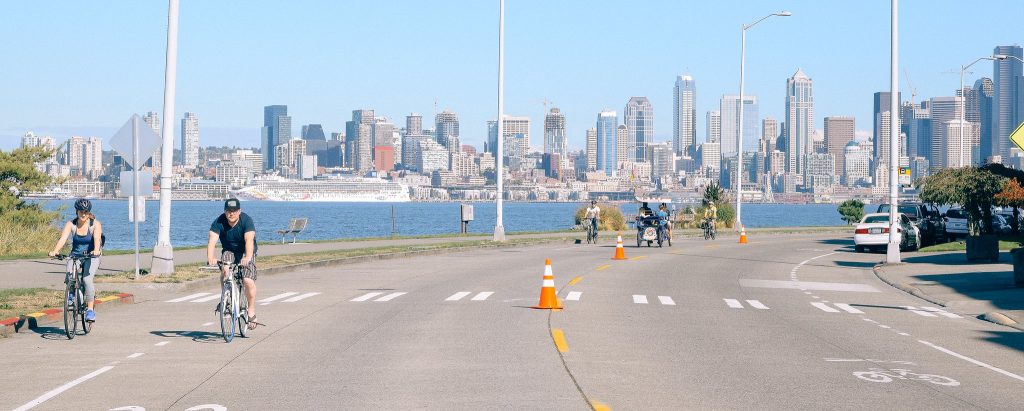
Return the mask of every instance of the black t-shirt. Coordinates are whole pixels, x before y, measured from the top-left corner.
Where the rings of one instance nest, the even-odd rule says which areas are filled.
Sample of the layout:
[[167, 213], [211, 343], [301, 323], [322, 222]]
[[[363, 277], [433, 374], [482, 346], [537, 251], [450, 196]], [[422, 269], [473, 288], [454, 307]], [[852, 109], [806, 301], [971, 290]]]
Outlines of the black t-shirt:
[[[242, 212], [235, 226], [231, 227], [225, 215], [221, 214], [213, 223], [210, 228], [211, 232], [218, 234], [224, 251], [231, 251], [238, 255], [244, 254], [245, 250], [245, 241], [244, 234], [248, 232], [255, 232], [255, 228], [253, 220], [246, 213]], [[254, 256], [258, 247], [254, 239]]]

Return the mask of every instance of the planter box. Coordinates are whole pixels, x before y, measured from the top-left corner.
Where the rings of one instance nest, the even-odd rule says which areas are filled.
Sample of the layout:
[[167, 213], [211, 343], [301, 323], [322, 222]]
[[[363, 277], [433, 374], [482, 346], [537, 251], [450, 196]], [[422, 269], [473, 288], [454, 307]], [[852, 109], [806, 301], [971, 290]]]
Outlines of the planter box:
[[966, 256], [968, 261], [983, 260], [988, 260], [994, 262], [998, 261], [999, 255], [999, 246], [998, 237], [993, 234], [986, 234], [979, 236], [966, 236]]
[[1015, 248], [1010, 251], [1013, 263], [1014, 280], [1016, 287], [1024, 287], [1024, 248]]

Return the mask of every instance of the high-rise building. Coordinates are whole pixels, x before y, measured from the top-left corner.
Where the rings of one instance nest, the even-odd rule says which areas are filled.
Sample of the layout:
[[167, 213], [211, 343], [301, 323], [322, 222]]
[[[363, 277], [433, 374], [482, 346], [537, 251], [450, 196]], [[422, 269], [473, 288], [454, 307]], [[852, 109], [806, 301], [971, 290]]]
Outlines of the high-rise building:
[[632, 146], [627, 127], [621, 124], [617, 126], [617, 134], [618, 150], [617, 163], [620, 163], [630, 161], [630, 155], [633, 151]]
[[931, 132], [929, 115], [930, 111], [927, 107], [927, 103], [920, 106], [913, 102], [906, 102], [903, 107], [902, 113], [902, 117], [906, 124], [907, 155], [912, 159], [916, 157], [929, 158], [931, 155]]
[[673, 143], [677, 155], [692, 157], [696, 156], [696, 87], [693, 78], [687, 74], [676, 78], [674, 89], [673, 132]]
[[701, 168], [706, 169], [721, 170], [721, 157], [722, 159], [720, 143], [716, 142], [712, 143], [707, 142], [700, 145]]
[[619, 143], [617, 122], [618, 122], [617, 112], [607, 109], [600, 112], [598, 116], [595, 129], [596, 133], [597, 147], [596, 154], [597, 162], [596, 166], [598, 171], [603, 171], [606, 175], [611, 176], [616, 173], [619, 154], [618, 153]]
[[628, 159], [637, 162], [647, 162], [647, 146], [653, 142], [654, 132], [654, 120], [653, 111], [650, 101], [645, 97], [631, 97], [625, 108], [624, 116], [624, 120], [628, 135], [629, 147], [629, 154]]
[[596, 128], [591, 128], [586, 130], [586, 165], [585, 172], [593, 171], [597, 170], [598, 161], [597, 156], [598, 147], [597, 136], [597, 132]]
[[181, 121], [181, 138], [182, 162], [185, 167], [193, 169], [197, 168], [199, 163], [199, 151], [200, 147], [199, 138], [199, 121], [197, 116], [192, 112], [185, 112], [184, 117]]
[[824, 118], [824, 134], [825, 144], [827, 152], [833, 155], [835, 165], [834, 170], [834, 175], [838, 176], [842, 176], [845, 169], [845, 151], [847, 144], [855, 139], [855, 118], [846, 116], [832, 116]]
[[1000, 155], [998, 142], [993, 139], [993, 116], [994, 84], [991, 79], [984, 77], [977, 80], [974, 85], [966, 95], [965, 119], [970, 122], [978, 124], [980, 132], [979, 136], [980, 142], [979, 150], [981, 162], [986, 162], [991, 156]]
[[291, 140], [291, 118], [287, 113], [287, 105], [272, 105], [264, 107], [264, 124], [262, 129], [261, 142], [261, 152], [264, 158], [264, 166], [266, 170], [272, 170], [277, 168], [276, 156], [276, 152], [275, 148], [279, 145]]
[[370, 109], [353, 110], [351, 121], [346, 122], [346, 164], [360, 173], [368, 171], [373, 167], [372, 158], [373, 127], [376, 121], [374, 110]]
[[102, 144], [101, 139], [94, 137], [90, 137], [72, 136], [67, 142], [65, 146], [65, 158], [68, 166], [70, 167], [72, 175], [83, 176], [91, 178], [97, 178], [102, 172]]
[[942, 123], [944, 134], [942, 141], [944, 158], [943, 163], [943, 168], [949, 168], [969, 166], [972, 164], [972, 148], [977, 146], [975, 145], [977, 125], [963, 120], [956, 119]]
[[721, 111], [708, 111], [706, 117], [706, 142], [721, 143]]
[[993, 146], [998, 143], [998, 153], [995, 153], [995, 147], [993, 147], [993, 154], [998, 154], [1005, 159], [1009, 159], [1012, 145], [1008, 137], [1024, 119], [1024, 66], [1019, 59], [1024, 59], [1024, 49], [1018, 45], [996, 47], [992, 53], [1017, 57], [993, 61], [993, 79], [992, 136]]
[[[529, 150], [529, 133], [530, 131], [529, 118], [516, 116], [504, 115], [503, 120], [503, 157], [510, 158], [524, 159]], [[497, 137], [497, 120], [488, 120], [488, 148], [492, 153], [496, 153]]]
[[843, 181], [844, 185], [851, 187], [859, 185], [867, 185], [870, 177], [870, 173], [871, 153], [855, 141], [850, 141], [844, 149], [844, 164]]
[[557, 154], [561, 158], [565, 158], [567, 153], [566, 148], [566, 122], [565, 115], [561, 113], [558, 108], [551, 108], [545, 117], [544, 128], [544, 153], [549, 154]]
[[803, 71], [799, 69], [787, 82], [786, 110], [787, 116], [786, 123], [787, 141], [786, 150], [788, 167], [787, 172], [801, 174], [804, 170], [804, 164], [806, 156], [814, 152], [811, 143], [811, 134], [814, 130], [813, 82]]
[[832, 187], [837, 181], [835, 170], [835, 158], [833, 154], [829, 153], [808, 153], [805, 158], [806, 162], [803, 172], [804, 178], [804, 185], [806, 189], [813, 190], [826, 189]]
[[648, 152], [646, 156], [651, 165], [651, 176], [653, 180], [657, 180], [663, 177], [672, 177], [675, 173], [675, 165], [673, 148], [670, 142], [663, 142], [648, 145]]
[[[929, 101], [928, 105], [931, 130], [931, 152], [929, 157], [931, 170], [933, 172], [940, 170], [944, 168], [951, 167], [948, 162], [948, 153], [945, 152], [947, 145], [948, 128], [946, 123], [960, 119], [961, 102], [959, 97], [932, 97]], [[889, 150], [886, 147], [885, 151], [887, 155]]]
[[[778, 124], [777, 120], [770, 116], [768, 116], [762, 120], [761, 133], [761, 143], [758, 144], [764, 146], [763, 151], [766, 153], [771, 153], [777, 149], [775, 142], [778, 135]], [[759, 151], [763, 148], [759, 146]]]
[[303, 140], [312, 141], [325, 141], [327, 140], [321, 124], [309, 124], [302, 126], [301, 137]]
[[154, 176], [158, 175], [161, 169], [162, 145], [162, 136], [161, 121], [158, 113], [150, 110], [143, 118], [144, 123], [157, 135], [161, 144], [158, 144], [156, 149], [148, 163], [154, 171]]
[[[874, 183], [876, 187], [889, 187], [888, 174], [891, 167], [889, 160], [891, 132], [893, 109], [891, 106], [891, 92], [876, 92], [874, 95], [873, 126], [874, 158], [873, 171]], [[897, 95], [897, 102], [900, 98], [899, 92]], [[898, 124], [899, 117], [897, 114], [896, 120]], [[899, 124], [894, 125], [898, 128]]]
[[[740, 104], [738, 96], [724, 95], [720, 101], [721, 119], [721, 144], [723, 159], [737, 154], [738, 133], [740, 129], [739, 122], [739, 114]], [[758, 104], [756, 96], [745, 95], [743, 103], [743, 131], [744, 151], [752, 151], [756, 150], [758, 134], [757, 130], [759, 121]]]
[[435, 115], [435, 138], [438, 143], [447, 148], [454, 146], [458, 147], [458, 141], [460, 136], [458, 115], [454, 112], [446, 109], [442, 112]]
[[419, 135], [423, 134], [422, 121], [422, 116], [417, 113], [410, 113], [406, 118], [406, 133], [410, 135]]

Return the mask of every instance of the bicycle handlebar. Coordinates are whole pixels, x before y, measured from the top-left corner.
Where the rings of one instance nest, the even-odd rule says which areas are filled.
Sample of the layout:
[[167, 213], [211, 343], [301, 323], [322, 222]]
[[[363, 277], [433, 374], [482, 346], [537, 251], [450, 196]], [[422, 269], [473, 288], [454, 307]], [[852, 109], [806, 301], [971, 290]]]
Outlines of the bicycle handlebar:
[[53, 259], [62, 261], [66, 259], [81, 260], [85, 260], [90, 259], [95, 257], [89, 254], [85, 255], [72, 255], [56, 254], [50, 258]]

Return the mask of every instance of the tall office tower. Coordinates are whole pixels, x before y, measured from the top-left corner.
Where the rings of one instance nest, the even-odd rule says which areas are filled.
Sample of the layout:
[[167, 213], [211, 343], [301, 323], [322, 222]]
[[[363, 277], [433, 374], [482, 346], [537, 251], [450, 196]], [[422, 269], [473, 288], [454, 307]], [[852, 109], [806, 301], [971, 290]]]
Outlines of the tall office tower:
[[617, 133], [618, 151], [617, 162], [619, 163], [631, 160], [630, 155], [634, 150], [631, 139], [630, 141], [627, 126], [623, 125], [617, 125]]
[[637, 162], [647, 162], [647, 146], [653, 142], [654, 130], [654, 121], [653, 110], [649, 101], [646, 97], [631, 97], [625, 108], [624, 117], [624, 123], [627, 129], [630, 152], [626, 159]]
[[[738, 96], [724, 95], [720, 101], [721, 119], [721, 145], [723, 158], [735, 156], [737, 152], [737, 142], [739, 126], [739, 111], [740, 105]], [[758, 134], [757, 130], [759, 118], [757, 97], [745, 95], [743, 105], [743, 133], [744, 151], [751, 151], [756, 150]]]
[[430, 141], [434, 142], [433, 137], [425, 134], [406, 134], [403, 138], [401, 155], [402, 159], [400, 160], [407, 170], [422, 171], [421, 165], [419, 161], [421, 157], [420, 148], [420, 143], [424, 141]]
[[972, 148], [976, 146], [977, 124], [955, 119], [943, 123], [943, 137], [942, 142], [944, 158], [940, 159], [943, 163], [943, 167], [948, 168], [971, 166], [972, 162]]
[[396, 129], [395, 125], [386, 117], [376, 117], [372, 125], [371, 147], [386, 146], [393, 146], [393, 136]]
[[696, 87], [693, 79], [690, 75], [677, 76], [674, 87], [673, 136], [673, 142], [677, 156], [696, 157], [696, 152], [696, 95]]
[[673, 148], [670, 142], [663, 142], [648, 145], [648, 152], [646, 156], [651, 164], [651, 179], [656, 181], [663, 177], [671, 178], [675, 173], [675, 165]]
[[812, 190], [818, 189], [829, 188], [837, 182], [835, 171], [835, 158], [833, 154], [829, 153], [809, 153], [806, 157], [806, 163], [803, 171], [804, 179], [804, 186]]
[[1024, 119], [1024, 66], [1019, 59], [1024, 59], [1024, 49], [1017, 45], [995, 47], [993, 53], [1018, 57], [993, 61], [993, 81], [992, 136], [993, 146], [998, 143], [998, 153], [994, 153], [997, 147], [993, 147], [993, 154], [997, 154], [1008, 160], [1010, 156], [1010, 150], [1013, 145], [1009, 140], [1009, 136]]
[[913, 102], [907, 101], [901, 107], [901, 119], [904, 123], [903, 127], [906, 140], [907, 150], [907, 156], [912, 159], [917, 157], [921, 157], [925, 158], [930, 156], [930, 135], [923, 139], [921, 134], [922, 126], [921, 120], [929, 118], [929, 110], [920, 106]]
[[261, 139], [261, 151], [265, 170], [273, 170], [277, 168], [275, 148], [279, 145], [288, 141], [291, 139], [291, 118], [287, 115], [287, 105], [271, 105], [264, 107], [264, 124], [262, 128]]
[[762, 120], [762, 127], [761, 138], [764, 146], [764, 152], [771, 153], [777, 149], [775, 142], [778, 135], [778, 124], [777, 120], [770, 116], [769, 116]]
[[[529, 134], [530, 126], [528, 117], [524, 117], [504, 115], [503, 120], [503, 125], [504, 129], [502, 141], [503, 147], [503, 156], [507, 158], [525, 159], [529, 146]], [[487, 124], [488, 128], [488, 148], [492, 153], [496, 153], [497, 141], [498, 136], [496, 120], [488, 120]]]
[[460, 135], [458, 115], [450, 110], [446, 109], [444, 111], [435, 115], [435, 140], [444, 147], [451, 149], [453, 146], [458, 150], [458, 140]]
[[561, 113], [558, 108], [551, 108], [545, 117], [544, 126], [544, 153], [549, 154], [556, 154], [561, 158], [565, 158], [567, 153], [566, 148], [566, 122], [565, 115]]
[[844, 149], [844, 164], [843, 181], [844, 185], [851, 187], [859, 185], [866, 185], [870, 175], [870, 171], [871, 153], [855, 141], [850, 141]]
[[706, 142], [721, 143], [721, 133], [722, 129], [721, 118], [721, 111], [708, 111], [706, 117]]
[[946, 140], [948, 128], [946, 123], [960, 119], [961, 102], [959, 97], [932, 97], [928, 104], [931, 133], [930, 144], [930, 166], [933, 173], [944, 168], [951, 167], [947, 162], [948, 156], [946, 152]]
[[721, 170], [721, 150], [720, 143], [714, 142], [716, 143], [707, 142], [700, 146], [701, 155], [700, 156], [702, 169], [706, 169]]
[[593, 171], [597, 170], [597, 132], [596, 128], [591, 128], [586, 130], [586, 165], [585, 172]]
[[[891, 167], [889, 163], [891, 129], [889, 128], [891, 124], [892, 110], [889, 92], [874, 92], [873, 123], [873, 145], [874, 158], [873, 171], [874, 183], [876, 187], [889, 187], [888, 175], [888, 171]], [[901, 94], [897, 94], [897, 100], [898, 102]], [[897, 123], [896, 127], [900, 127]]]
[[980, 144], [979, 149], [981, 163], [987, 163], [989, 158], [1000, 154], [997, 149], [999, 143], [993, 140], [993, 115], [994, 85], [991, 79], [984, 77], [979, 79], [975, 82], [971, 93], [967, 94], [965, 120], [979, 124], [980, 132]]
[[417, 113], [410, 113], [406, 118], [406, 134], [411, 135], [423, 135], [422, 122], [422, 116]]
[[848, 143], [855, 139], [855, 120], [853, 117], [841, 116], [824, 117], [824, 132], [825, 144], [827, 152], [833, 155], [835, 162], [834, 175], [838, 176], [842, 176], [845, 169], [845, 150]]
[[353, 110], [351, 121], [346, 122], [346, 155], [344, 156], [347, 166], [351, 167], [359, 173], [368, 172], [373, 166], [372, 155], [373, 126], [376, 121], [374, 110], [370, 109]]
[[199, 161], [199, 121], [197, 116], [192, 112], [185, 112], [184, 117], [181, 121], [181, 138], [182, 164], [187, 168], [194, 169], [198, 167]]
[[785, 173], [785, 169], [786, 165], [785, 160], [785, 153], [779, 150], [776, 150], [769, 153], [766, 162], [767, 169], [766, 171], [777, 175]]
[[95, 178], [99, 176], [102, 172], [102, 144], [101, 139], [94, 137], [87, 138], [79, 136], [72, 136], [67, 142], [65, 148], [65, 157], [73, 175]]
[[596, 167], [598, 171], [603, 171], [607, 176], [611, 176], [615, 174], [617, 170], [619, 143], [617, 122], [618, 118], [616, 112], [607, 108], [598, 114], [595, 130], [596, 134]]
[[302, 130], [301, 139], [309, 141], [325, 141], [327, 140], [321, 124], [311, 124], [307, 125], [303, 125]]
[[[162, 134], [160, 117], [158, 113], [150, 110], [143, 118], [144, 123], [150, 127], [158, 137], [162, 143]], [[161, 169], [162, 144], [159, 144], [153, 154], [149, 163], [154, 171], [154, 176], [158, 175]]]
[[785, 108], [787, 115], [786, 139], [787, 143], [785, 152], [787, 156], [788, 172], [799, 174], [803, 173], [806, 156], [814, 152], [811, 140], [811, 134], [814, 130], [813, 87], [813, 81], [799, 68], [794, 75], [787, 80], [787, 91]]

